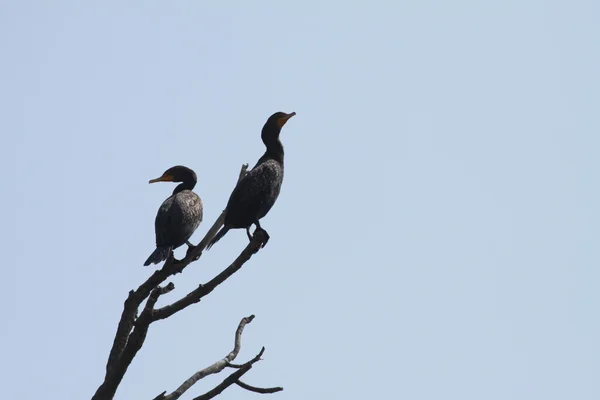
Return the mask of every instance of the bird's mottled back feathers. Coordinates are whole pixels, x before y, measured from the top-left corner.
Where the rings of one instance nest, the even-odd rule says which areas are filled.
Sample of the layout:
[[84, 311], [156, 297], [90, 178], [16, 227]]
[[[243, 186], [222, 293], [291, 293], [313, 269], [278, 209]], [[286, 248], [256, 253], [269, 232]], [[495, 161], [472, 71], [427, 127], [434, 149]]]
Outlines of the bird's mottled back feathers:
[[277, 112], [269, 117], [261, 132], [261, 138], [266, 147], [266, 151], [254, 167], [238, 184], [234, 189], [229, 199], [225, 214], [224, 225], [209, 243], [207, 249], [217, 242], [231, 229], [246, 228], [250, 238], [249, 228], [253, 224], [265, 234], [265, 240], [262, 244], [263, 247], [268, 240], [268, 235], [259, 222], [270, 210], [279, 196], [284, 174], [284, 148], [279, 138], [282, 128], [290, 118], [294, 116], [295, 112], [289, 113]]
[[201, 223], [203, 215], [203, 205], [199, 196], [191, 190], [185, 190], [171, 196], [165, 200], [159, 209], [155, 221], [156, 242], [157, 246], [171, 245], [175, 248], [184, 244], [192, 235]]
[[279, 162], [271, 159], [259, 160], [259, 162], [238, 184], [230, 197], [227, 207], [227, 213], [225, 219], [225, 224], [235, 228], [236, 227], [242, 228], [251, 225], [256, 217], [260, 219], [265, 216], [274, 204], [279, 195], [283, 179], [284, 171], [283, 165]]

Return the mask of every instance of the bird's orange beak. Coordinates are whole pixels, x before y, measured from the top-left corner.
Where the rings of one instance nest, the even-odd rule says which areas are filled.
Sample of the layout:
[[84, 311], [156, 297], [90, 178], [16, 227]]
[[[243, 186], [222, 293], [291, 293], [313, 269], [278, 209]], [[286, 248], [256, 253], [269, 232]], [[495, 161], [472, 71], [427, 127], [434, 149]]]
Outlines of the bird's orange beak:
[[150, 180], [149, 183], [164, 182], [172, 182], [173, 180], [173, 176], [169, 175], [164, 175], [160, 177], [155, 179]]
[[292, 113], [287, 114], [281, 118], [280, 117], [278, 123], [279, 121], [280, 128], [284, 126], [287, 121], [291, 118], [296, 115], [296, 112], [292, 112]]

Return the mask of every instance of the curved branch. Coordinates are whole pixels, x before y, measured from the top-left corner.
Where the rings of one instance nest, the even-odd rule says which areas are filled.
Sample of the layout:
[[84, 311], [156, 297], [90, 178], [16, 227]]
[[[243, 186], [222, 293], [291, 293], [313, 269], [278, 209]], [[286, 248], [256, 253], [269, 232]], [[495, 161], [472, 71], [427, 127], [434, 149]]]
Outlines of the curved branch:
[[255, 315], [250, 315], [250, 316], [243, 318], [240, 322], [235, 334], [234, 348], [227, 356], [208, 367], [197, 372], [188, 379], [173, 392], [169, 395], [165, 395], [165, 392], [154, 399], [161, 400], [176, 400], [197, 382], [207, 376], [213, 374], [220, 372], [232, 361], [237, 357], [241, 347], [241, 336], [246, 325], [250, 323], [254, 319]]
[[262, 394], [268, 394], [275, 393], [280, 391], [284, 391], [282, 387], [262, 388], [252, 386], [245, 383], [239, 380], [238, 379], [235, 383], [239, 386], [249, 391], [250, 391]]

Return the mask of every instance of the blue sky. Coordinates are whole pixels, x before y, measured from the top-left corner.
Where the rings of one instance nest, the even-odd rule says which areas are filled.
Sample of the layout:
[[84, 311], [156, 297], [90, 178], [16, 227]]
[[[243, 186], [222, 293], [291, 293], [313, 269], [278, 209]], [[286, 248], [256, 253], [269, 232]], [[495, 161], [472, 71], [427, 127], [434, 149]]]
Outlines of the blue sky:
[[[130, 2], [22, 1], [0, 2], [0, 128], [4, 141], [0, 163], [9, 184], [0, 201], [8, 219], [0, 235], [6, 257], [3, 269], [8, 281], [0, 294], [5, 313], [0, 345], [4, 397], [32, 400], [53, 393], [69, 399], [89, 399], [99, 384], [125, 296], [153, 271], [141, 265], [154, 248], [153, 220], [158, 206], [173, 190], [172, 184], [147, 184], [169, 167], [181, 163], [198, 172], [197, 192], [205, 204], [205, 222], [191, 239], [197, 243], [225, 205], [242, 163], [253, 164], [263, 151], [259, 129], [274, 111], [298, 112], [281, 134], [286, 150], [286, 174], [280, 199], [262, 223], [272, 236], [268, 246], [229, 281], [196, 306], [154, 326], [116, 395], [117, 399], [152, 398], [230, 352], [235, 328], [243, 315], [258, 315], [246, 329], [240, 360], [251, 358], [264, 344], [266, 356], [244, 379], [254, 385], [286, 387], [277, 399], [336, 398], [461, 399], [599, 399], [600, 391], [599, 251], [598, 170], [600, 86], [600, 4], [592, 1], [477, 1], [325, 2]], [[176, 290], [160, 301], [173, 301], [222, 270], [248, 242], [244, 231], [234, 231], [175, 280]], [[202, 393], [221, 380], [219, 375], [197, 385], [186, 398]], [[221, 399], [260, 398], [233, 387]]]

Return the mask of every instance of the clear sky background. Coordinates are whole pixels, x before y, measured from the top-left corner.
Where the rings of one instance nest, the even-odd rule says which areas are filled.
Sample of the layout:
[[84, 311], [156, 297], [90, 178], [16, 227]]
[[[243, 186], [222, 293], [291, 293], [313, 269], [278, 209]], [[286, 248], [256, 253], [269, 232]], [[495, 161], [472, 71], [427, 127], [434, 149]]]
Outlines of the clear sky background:
[[[203, 302], [152, 326], [145, 346], [134, 361], [115, 398], [148, 400], [165, 390], [172, 390], [193, 373], [229, 353], [240, 318], [253, 313], [258, 317], [246, 329], [239, 362], [250, 358], [264, 345], [266, 358], [244, 377], [249, 384], [286, 387], [272, 399], [456, 399], [465, 400], [600, 399], [600, 280], [598, 172], [600, 168], [600, 3], [596, 1], [442, 1], [362, 2], [46, 1], [0, 1], [0, 125], [4, 187], [0, 201], [5, 220], [0, 235], [4, 257], [0, 343], [3, 399], [89, 399], [103, 378], [105, 364], [126, 295], [154, 270], [141, 265], [154, 248], [154, 216], [174, 185], [146, 183], [174, 164], [188, 165], [198, 173], [197, 192], [205, 203], [205, 222], [191, 239], [197, 243], [224, 207], [242, 163], [254, 164], [263, 151], [259, 130], [273, 111], [298, 112], [281, 133], [286, 150], [286, 174], [280, 198], [262, 224], [272, 234], [268, 246]], [[233, 231], [174, 281], [177, 289], [160, 302], [174, 301], [224, 268], [248, 242], [244, 231]], [[232, 386], [221, 399], [257, 399], [261, 397]], [[184, 398], [191, 398], [213, 387], [224, 375], [199, 383]]]

